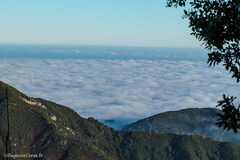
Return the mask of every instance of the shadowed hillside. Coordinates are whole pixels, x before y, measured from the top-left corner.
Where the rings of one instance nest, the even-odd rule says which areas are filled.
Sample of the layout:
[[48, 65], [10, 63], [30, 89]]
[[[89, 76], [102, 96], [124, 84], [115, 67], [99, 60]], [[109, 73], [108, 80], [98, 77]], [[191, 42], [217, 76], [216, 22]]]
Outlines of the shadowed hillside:
[[174, 111], [162, 113], [136, 122], [127, 126], [122, 130], [129, 131], [153, 133], [172, 133], [180, 135], [199, 135], [212, 138], [218, 141], [226, 141], [236, 143], [240, 143], [240, 133], [237, 134], [230, 131], [225, 131], [217, 126], [216, 123], [218, 119], [218, 114], [221, 114], [221, 111], [213, 108], [192, 108], [190, 109], [186, 109], [178, 111]]
[[[5, 95], [5, 88], [8, 88], [9, 107], [11, 147], [11, 153], [23, 154], [28, 153], [41, 153], [48, 159], [53, 159], [55, 160], [62, 159], [120, 159], [118, 147], [120, 136], [111, 129], [104, 126], [93, 119], [85, 119], [80, 116], [69, 108], [41, 99], [36, 99], [28, 97], [9, 86], [1, 82], [0, 87], [0, 95], [3, 99]], [[6, 136], [6, 117], [5, 106], [1, 104], [1, 126], [5, 126], [5, 127], [1, 127], [1, 136]], [[5, 148], [2, 145], [0, 148]]]
[[38, 159], [55, 160], [160, 160], [177, 160], [181, 159], [188, 160], [198, 160], [202, 159], [207, 160], [219, 160], [221, 159], [236, 160], [240, 159], [240, 146], [227, 143], [223, 143], [217, 142], [197, 136], [185, 136], [170, 134], [159, 134], [137, 133], [126, 132], [122, 133], [117, 132], [112, 129], [105, 126], [92, 118], [86, 119], [81, 117], [75, 112], [68, 108], [46, 100], [28, 97], [7, 84], [0, 82], [0, 98], [6, 101], [1, 103], [0, 114], [0, 155], [2, 160], [6, 150], [6, 138], [8, 134], [6, 97], [8, 99], [9, 119], [9, 136], [8, 149], [11, 155], [28, 154], [41, 154], [44, 156]]

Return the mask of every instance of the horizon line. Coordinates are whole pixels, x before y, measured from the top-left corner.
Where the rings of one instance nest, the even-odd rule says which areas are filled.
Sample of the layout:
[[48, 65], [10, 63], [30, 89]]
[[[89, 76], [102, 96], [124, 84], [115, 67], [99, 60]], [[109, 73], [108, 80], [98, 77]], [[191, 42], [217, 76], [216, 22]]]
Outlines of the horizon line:
[[13, 46], [50, 46], [55, 47], [53, 46], [60, 47], [58, 46], [67, 47], [111, 47], [116, 48], [114, 47], [123, 48], [135, 48], [158, 49], [200, 49], [205, 50], [205, 48], [200, 46], [198, 47], [193, 46], [193, 47], [188, 46], [184, 47], [176, 46], [177, 47], [171, 46], [157, 46], [151, 45], [153, 46], [147, 45], [131, 45], [123, 44], [118, 45], [114, 44], [87, 44], [81, 43], [77, 44], [63, 43], [34, 43], [16, 42], [0, 42], [0, 46], [6, 45]]

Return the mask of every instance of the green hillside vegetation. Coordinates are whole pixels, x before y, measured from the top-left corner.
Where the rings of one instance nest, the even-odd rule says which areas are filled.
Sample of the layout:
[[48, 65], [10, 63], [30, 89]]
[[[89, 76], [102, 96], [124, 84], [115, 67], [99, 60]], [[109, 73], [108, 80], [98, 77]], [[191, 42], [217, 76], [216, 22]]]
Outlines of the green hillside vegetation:
[[129, 160], [240, 160], [240, 150], [239, 146], [234, 146], [229, 143], [221, 143], [210, 140], [212, 139], [207, 139], [200, 136], [188, 136], [184, 135], [164, 134], [154, 134], [138, 133], [130, 133], [124, 138], [124, 142], [122, 147], [124, 150], [124, 156]]
[[[67, 107], [46, 100], [28, 97], [14, 88], [0, 81], [0, 99], [6, 99], [5, 92], [7, 87], [8, 92], [7, 96], [9, 100], [10, 132], [10, 144], [11, 154], [30, 154], [43, 153], [45, 160], [182, 160], [203, 160], [219, 160], [223, 159], [232, 160], [240, 160], [240, 146], [228, 143], [223, 143], [217, 142], [198, 136], [188, 136], [169, 134], [153, 134], [145, 133], [117, 132], [92, 118], [85, 119], [81, 117], [75, 112]], [[6, 105], [3, 102], [0, 106], [0, 158], [2, 159], [5, 152], [5, 140], [7, 133]]]
[[240, 133], [234, 133], [231, 131], [227, 131], [223, 129], [218, 127], [216, 124], [219, 118], [218, 114], [223, 114], [220, 110], [212, 108], [191, 108], [189, 109], [185, 109], [178, 111], [172, 111], [161, 113], [145, 119], [140, 120], [125, 127], [122, 131], [144, 132], [151, 133], [172, 133], [180, 135], [200, 135], [205, 137], [209, 137], [215, 140], [220, 141], [225, 141], [240, 144]]

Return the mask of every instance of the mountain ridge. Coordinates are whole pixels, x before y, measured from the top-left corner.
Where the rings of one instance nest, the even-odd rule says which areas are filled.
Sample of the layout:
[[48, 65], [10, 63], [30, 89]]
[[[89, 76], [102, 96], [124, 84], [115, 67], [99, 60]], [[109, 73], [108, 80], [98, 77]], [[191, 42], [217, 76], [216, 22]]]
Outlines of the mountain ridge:
[[209, 137], [215, 140], [220, 141], [225, 141], [235, 143], [240, 143], [240, 137], [239, 133], [234, 133], [231, 131], [225, 131], [224, 129], [217, 127], [216, 123], [218, 120], [218, 114], [222, 114], [220, 110], [213, 108], [190, 108], [177, 111], [171, 111], [162, 113], [143, 119], [131, 124], [126, 126], [123, 129], [123, 131], [145, 132], [164, 133], [174, 133], [180, 135], [199, 135]]
[[[218, 160], [222, 159], [235, 160], [240, 160], [240, 146], [229, 143], [216, 142], [210, 139], [199, 136], [191, 136], [171, 134], [140, 133], [130, 132], [118, 132], [102, 124], [93, 118], [83, 118], [71, 109], [65, 106], [39, 98], [35, 98], [29, 97], [3, 82], [0, 82], [0, 99], [8, 99], [10, 130], [10, 140], [9, 144], [10, 148], [10, 154], [14, 155], [29, 154], [37, 154], [41, 153], [43, 157], [39, 159], [48, 160], [160, 160], [202, 160]], [[5, 142], [8, 128], [6, 124], [6, 107], [5, 103], [0, 103], [0, 158], [3, 159], [6, 153]], [[22, 158], [25, 159], [35, 159], [33, 158]], [[6, 89], [8, 90], [6, 95]]]

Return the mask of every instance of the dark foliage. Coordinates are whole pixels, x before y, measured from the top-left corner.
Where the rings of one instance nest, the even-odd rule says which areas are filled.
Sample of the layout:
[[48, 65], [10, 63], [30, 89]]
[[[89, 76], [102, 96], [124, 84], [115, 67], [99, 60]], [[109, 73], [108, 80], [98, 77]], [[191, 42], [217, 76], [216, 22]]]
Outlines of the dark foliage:
[[234, 103], [233, 103], [236, 98], [234, 97], [228, 97], [225, 95], [223, 95], [223, 100], [218, 101], [218, 105], [216, 106], [221, 107], [221, 108], [224, 114], [219, 114], [219, 121], [217, 123], [218, 126], [225, 128], [223, 129], [231, 130], [231, 129], [235, 132], [237, 132], [240, 127], [240, 112], [239, 110], [240, 106], [236, 107], [235, 107]]
[[[209, 50], [208, 59], [208, 65], [214, 67], [215, 65], [222, 64], [225, 68], [225, 69], [231, 73], [233, 78], [238, 82], [240, 82], [240, 0], [167, 0], [168, 7], [184, 7], [184, 17], [189, 20], [189, 26], [193, 32], [191, 34], [195, 36], [202, 44], [205, 48]], [[239, 107], [234, 105], [233, 102], [236, 98], [223, 96], [223, 100], [219, 101], [217, 106], [221, 108], [224, 114], [220, 116], [221, 121], [217, 125], [222, 126], [226, 129], [231, 130], [237, 132], [240, 127], [239, 124]]]

